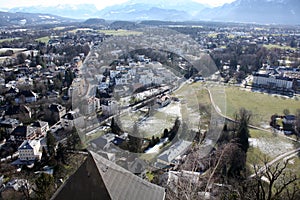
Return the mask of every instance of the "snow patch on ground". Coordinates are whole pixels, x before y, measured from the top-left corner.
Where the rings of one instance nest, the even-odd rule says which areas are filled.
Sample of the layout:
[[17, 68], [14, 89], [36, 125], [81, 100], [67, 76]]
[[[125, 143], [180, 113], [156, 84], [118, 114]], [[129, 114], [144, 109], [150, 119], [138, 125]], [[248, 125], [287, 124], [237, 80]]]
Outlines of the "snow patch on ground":
[[292, 143], [282, 140], [282, 138], [249, 138], [249, 142], [251, 146], [259, 148], [262, 152], [263, 153], [273, 157], [275, 157], [281, 154], [285, 153], [294, 149], [294, 147]]

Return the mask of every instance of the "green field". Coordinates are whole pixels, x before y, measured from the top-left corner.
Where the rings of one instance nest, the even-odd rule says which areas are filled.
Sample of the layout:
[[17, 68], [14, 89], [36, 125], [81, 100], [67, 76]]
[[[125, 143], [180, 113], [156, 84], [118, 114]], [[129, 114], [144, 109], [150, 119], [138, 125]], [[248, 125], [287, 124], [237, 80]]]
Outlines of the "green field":
[[37, 38], [36, 41], [44, 43], [48, 44], [47, 43], [49, 42], [50, 38], [49, 36], [44, 36], [46, 37]]
[[129, 30], [119, 29], [117, 30], [97, 30], [101, 33], [104, 33], [106, 35], [121, 36], [135, 35], [139, 35], [143, 33], [142, 32]]
[[[257, 139], [258, 143], [262, 143], [257, 146], [250, 146], [247, 153], [247, 163], [248, 169], [252, 173], [254, 173], [253, 164], [263, 166], [265, 162], [269, 162], [274, 159], [279, 155], [292, 150], [293, 149], [299, 148], [300, 144], [298, 144], [280, 136], [281, 135], [275, 135], [269, 132], [262, 131], [250, 129], [250, 135], [252, 139]], [[291, 170], [295, 174], [299, 174], [300, 168], [300, 157], [294, 154], [285, 159], [289, 159], [288, 166], [287, 170]]]
[[246, 109], [251, 111], [253, 115], [252, 120], [252, 125], [260, 125], [264, 123], [270, 124], [269, 123], [271, 115], [276, 114], [282, 114], [284, 109], [289, 109], [290, 113], [295, 113], [297, 109], [300, 109], [300, 103], [299, 101], [283, 97], [275, 96], [276, 97], [266, 94], [257, 93], [241, 90], [238, 88], [229, 87], [225, 89], [226, 93], [227, 112], [226, 113], [227, 116], [233, 117], [238, 110], [243, 107]]

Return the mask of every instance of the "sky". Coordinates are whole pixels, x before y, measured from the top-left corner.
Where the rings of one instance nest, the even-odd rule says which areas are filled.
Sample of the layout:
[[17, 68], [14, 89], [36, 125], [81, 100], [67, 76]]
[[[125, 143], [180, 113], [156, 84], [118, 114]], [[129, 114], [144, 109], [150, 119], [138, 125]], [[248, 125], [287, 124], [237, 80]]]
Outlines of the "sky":
[[[102, 9], [105, 7], [126, 2], [127, 0], [15, 0], [11, 1], [7, 0], [0, 0], [0, 8], [11, 8], [16, 7], [37, 6], [53, 6], [61, 4], [94, 4], [96, 5], [98, 9]], [[194, 0], [194, 1], [206, 4], [213, 6], [219, 6], [224, 4], [225, 3], [229, 3], [235, 1], [233, 0]]]

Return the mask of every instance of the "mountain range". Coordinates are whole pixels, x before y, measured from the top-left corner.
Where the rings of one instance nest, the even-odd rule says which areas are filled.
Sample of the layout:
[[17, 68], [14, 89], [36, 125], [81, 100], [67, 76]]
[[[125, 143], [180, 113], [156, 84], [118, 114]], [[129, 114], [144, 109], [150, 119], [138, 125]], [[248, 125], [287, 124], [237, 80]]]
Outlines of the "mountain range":
[[159, 0], [151, 2], [144, 0], [131, 0], [121, 4], [108, 7], [101, 10], [98, 10], [95, 5], [90, 4], [72, 5], [61, 5], [53, 7], [44, 7], [40, 6], [26, 7], [19, 7], [8, 10], [8, 12], [15, 13], [19, 12], [26, 13], [50, 13], [53, 15], [77, 19], [98, 18], [102, 18], [108, 20], [123, 20], [125, 19], [130, 21], [153, 20], [180, 21], [213, 21], [236, 22], [242, 22], [268, 24], [300, 24], [300, 0], [237, 0], [231, 3], [216, 7], [212, 7], [189, 0], [175, 0], [171, 1], [163, 0]]
[[1, 12], [0, 10], [0, 27], [3, 26], [23, 25], [37, 25], [50, 24], [54, 24], [65, 23], [74, 22], [74, 20], [54, 15], [48, 14], [25, 13], [20, 12], [16, 13], [6, 12]]

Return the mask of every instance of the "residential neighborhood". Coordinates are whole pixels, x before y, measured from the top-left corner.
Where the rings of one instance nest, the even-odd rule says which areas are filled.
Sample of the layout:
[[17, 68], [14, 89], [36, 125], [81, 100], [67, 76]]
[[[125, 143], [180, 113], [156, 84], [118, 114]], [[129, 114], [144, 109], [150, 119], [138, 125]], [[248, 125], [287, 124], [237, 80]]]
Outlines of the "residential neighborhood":
[[[299, 193], [300, 84], [300, 30], [298, 26], [292, 26], [271, 24], [206, 22], [202, 21], [181, 22], [161, 21], [138, 21], [132, 22], [94, 19], [90, 21], [77, 21], [47, 24], [0, 26], [0, 199], [162, 199], [250, 199], [255, 196], [261, 199], [298, 199]], [[278, 173], [279, 180], [273, 177], [270, 173]], [[270, 196], [266, 198], [267, 188]]]

